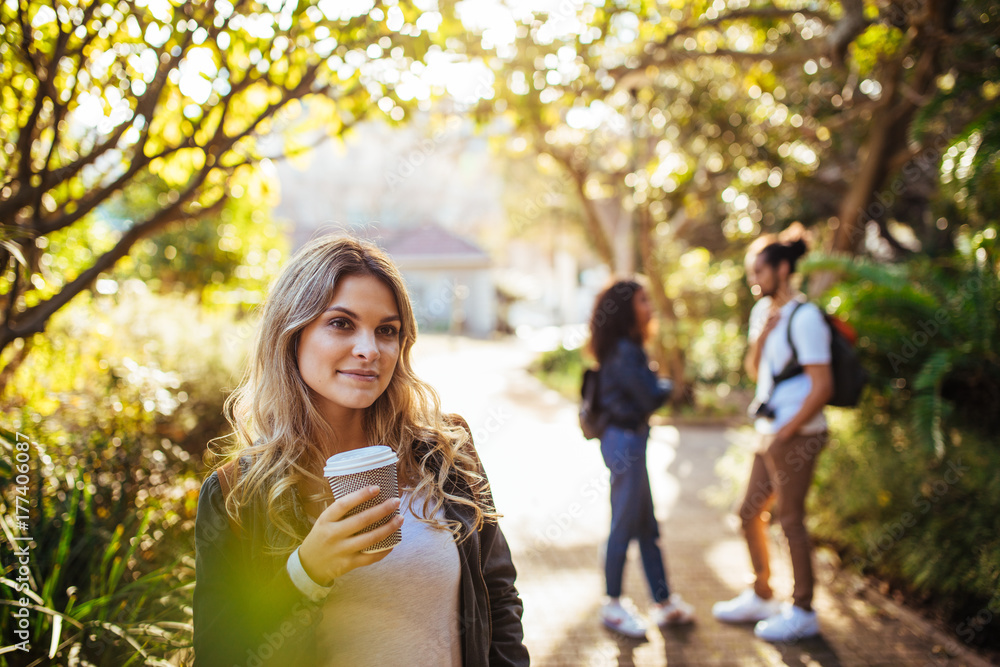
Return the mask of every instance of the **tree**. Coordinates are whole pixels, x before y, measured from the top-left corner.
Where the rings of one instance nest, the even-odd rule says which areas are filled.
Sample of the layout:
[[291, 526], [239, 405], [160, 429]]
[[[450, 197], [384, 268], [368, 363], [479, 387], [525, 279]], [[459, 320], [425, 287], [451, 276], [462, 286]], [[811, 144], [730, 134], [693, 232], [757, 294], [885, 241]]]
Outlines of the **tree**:
[[681, 286], [671, 279], [687, 250], [704, 246], [723, 256], [731, 252], [731, 240], [748, 235], [763, 218], [761, 209], [748, 200], [739, 220], [727, 221], [728, 212], [719, 195], [746, 173], [757, 182], [767, 182], [777, 156], [761, 131], [762, 118], [753, 118], [753, 100], [741, 92], [753, 82], [769, 80], [770, 68], [760, 64], [741, 73], [731, 58], [680, 54], [669, 64], [640, 66], [640, 58], [659, 42], [672, 42], [717, 24], [701, 15], [711, 9], [695, 5], [687, 15], [678, 9], [663, 17], [652, 7], [617, 6], [609, 9], [588, 7], [582, 17], [588, 28], [553, 40], [549, 21], [565, 17], [540, 17], [526, 24], [501, 71], [498, 104], [537, 151], [564, 167], [569, 190], [581, 200], [581, 227], [597, 255], [619, 273], [637, 268], [651, 278], [651, 294], [663, 321], [658, 357], [678, 384], [676, 401], [688, 401], [685, 357], [696, 331], [689, 325], [709, 310], [691, 311], [693, 304], [711, 302], [693, 294], [706, 286]]
[[[901, 222], [915, 230], [924, 248], [934, 253], [934, 220], [929, 214], [929, 203], [937, 184], [937, 168], [944, 150], [971, 123], [980, 123], [995, 105], [989, 92], [998, 77], [996, 7], [984, 2], [959, 3], [948, 0], [917, 0], [866, 5], [857, 0], [803, 7], [785, 3], [692, 7], [691, 18], [658, 39], [642, 40], [632, 60], [611, 73], [620, 81], [652, 71], [672, 71], [679, 62], [695, 58], [701, 63], [722, 58], [748, 70], [733, 99], [745, 99], [765, 134], [769, 150], [785, 148], [779, 163], [805, 158], [810, 165], [797, 196], [813, 204], [805, 210], [827, 240], [827, 250], [853, 254], [862, 250], [868, 221], [875, 223], [881, 240], [895, 252], [907, 252], [906, 246], [892, 235], [891, 224]], [[797, 127], [801, 136], [792, 145], [786, 134]], [[764, 78], [752, 74], [759, 65], [766, 66]], [[779, 88], [787, 102], [774, 105]], [[787, 120], [773, 122], [775, 109]], [[771, 143], [772, 136], [784, 143]]]
[[[285, 140], [286, 153], [305, 149], [301, 137], [339, 136], [378, 107], [394, 121], [402, 120], [416, 101], [397, 94], [396, 83], [417, 77], [422, 59], [461, 26], [446, 10], [425, 13], [409, 2], [357, 10], [335, 3], [234, 0], [203, 0], [196, 2], [67, 1], [50, 3], [22, 1], [0, 3], [0, 87], [3, 91], [0, 119], [0, 219], [2, 226], [0, 253], [0, 354], [15, 342], [43, 332], [50, 317], [127, 254], [137, 242], [179, 222], [214, 218], [250, 179], [249, 173], [264, 154], [255, 139], [279, 128], [294, 129], [299, 140]], [[163, 189], [148, 207], [118, 227], [100, 223], [102, 210], [153, 180]], [[4, 361], [16, 363], [29, 347], [24, 344]]]
[[[675, 376], [683, 370], [683, 317], [666, 285], [684, 248], [704, 246], [719, 259], [735, 259], [750, 238], [800, 219], [826, 241], [828, 251], [861, 252], [869, 219], [876, 224], [882, 247], [910, 252], [891, 230], [900, 223], [912, 229], [928, 251], [939, 243], [930, 211], [942, 153], [972, 122], [980, 128], [961, 149], [975, 155], [973, 144], [987, 146], [996, 92], [996, 9], [983, 2], [963, 4], [934, 0], [869, 4], [850, 0], [841, 3], [739, 2], [648, 3], [627, 2], [533, 14], [518, 17], [513, 46], [498, 49], [495, 112], [505, 114], [534, 149], [564, 166], [570, 190], [581, 200], [580, 226], [596, 254], [613, 267], [628, 271], [634, 264], [653, 278], [653, 296], [668, 332], [664, 354]], [[615, 254], [615, 219], [625, 219], [631, 253]], [[579, 122], [585, 114], [597, 122]], [[993, 164], [981, 155], [976, 163]]]
[[[271, 218], [270, 207], [276, 204], [272, 184], [262, 169], [257, 169], [239, 181], [229, 180], [229, 190], [232, 194], [219, 212], [210, 218], [190, 219], [175, 224], [154, 236], [141, 239], [107, 276], [113, 281], [104, 284], [105, 291], [117, 289], [117, 283], [136, 278], [145, 282], [147, 287], [160, 293], [184, 292], [196, 294], [202, 304], [230, 304], [246, 309], [262, 302], [268, 284], [287, 257], [288, 241], [284, 229]], [[160, 178], [150, 175], [149, 179], [140, 179], [114, 202], [103, 208], [101, 218], [115, 228], [129, 224], [133, 218], [146, 216], [158, 207], [160, 198], [168, 196], [172, 188]]]

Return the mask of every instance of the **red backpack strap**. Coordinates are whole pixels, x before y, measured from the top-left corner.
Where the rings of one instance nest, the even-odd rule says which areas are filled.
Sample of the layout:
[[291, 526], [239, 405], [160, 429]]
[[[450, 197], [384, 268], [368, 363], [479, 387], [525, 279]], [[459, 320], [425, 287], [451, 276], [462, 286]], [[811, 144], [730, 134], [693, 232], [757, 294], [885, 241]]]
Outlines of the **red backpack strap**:
[[[217, 474], [224, 499], [228, 499], [232, 489], [236, 482], [238, 473], [237, 460], [232, 460], [217, 469]], [[229, 520], [230, 526], [238, 540], [241, 535], [241, 526], [227, 513]]]

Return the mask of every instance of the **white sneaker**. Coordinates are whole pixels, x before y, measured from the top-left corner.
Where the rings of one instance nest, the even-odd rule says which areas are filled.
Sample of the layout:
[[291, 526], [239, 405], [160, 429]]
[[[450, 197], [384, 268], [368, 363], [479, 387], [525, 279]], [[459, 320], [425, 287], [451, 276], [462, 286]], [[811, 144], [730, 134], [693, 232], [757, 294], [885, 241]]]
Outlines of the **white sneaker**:
[[734, 599], [713, 604], [712, 614], [717, 620], [730, 623], [746, 623], [762, 621], [772, 617], [781, 611], [780, 603], [773, 599], [765, 599], [760, 597], [751, 589], [747, 589]]
[[604, 626], [613, 631], [630, 638], [639, 639], [646, 637], [646, 624], [629, 599], [623, 599], [619, 602], [610, 601], [603, 604], [600, 610], [600, 617]]
[[675, 593], [670, 595], [667, 601], [660, 605], [654, 605], [649, 612], [650, 620], [658, 626], [679, 625], [693, 622], [694, 618], [694, 609], [692, 605], [687, 603], [679, 594]]
[[772, 642], [794, 642], [800, 639], [817, 635], [819, 631], [817, 616], [815, 611], [807, 611], [797, 606], [788, 604], [782, 607], [781, 612], [756, 624], [754, 632], [757, 637]]

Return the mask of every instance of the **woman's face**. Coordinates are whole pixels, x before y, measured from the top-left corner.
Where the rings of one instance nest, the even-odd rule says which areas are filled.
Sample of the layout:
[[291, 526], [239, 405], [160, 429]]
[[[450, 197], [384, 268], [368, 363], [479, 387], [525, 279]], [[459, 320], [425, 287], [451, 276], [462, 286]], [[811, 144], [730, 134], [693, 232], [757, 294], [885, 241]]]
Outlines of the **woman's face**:
[[374, 276], [355, 275], [342, 278], [336, 286], [332, 300], [325, 311], [302, 330], [297, 351], [298, 368], [304, 381], [313, 393], [317, 407], [330, 423], [351, 417], [354, 412], [370, 407], [386, 389], [392, 377], [400, 352], [400, 333], [401, 321], [393, 293], [386, 284]]
[[633, 302], [636, 324], [640, 332], [646, 332], [652, 317], [652, 307], [647, 292], [643, 289], [638, 289], [633, 296]]

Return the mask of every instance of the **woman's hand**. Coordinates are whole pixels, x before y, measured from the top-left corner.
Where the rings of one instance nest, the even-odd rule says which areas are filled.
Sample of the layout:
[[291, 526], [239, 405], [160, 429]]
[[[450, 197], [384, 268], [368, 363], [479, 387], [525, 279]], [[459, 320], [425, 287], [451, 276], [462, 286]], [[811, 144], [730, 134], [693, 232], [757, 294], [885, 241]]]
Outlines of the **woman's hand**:
[[312, 580], [318, 584], [327, 586], [336, 578], [354, 569], [375, 563], [389, 554], [391, 549], [370, 554], [361, 552], [390, 535], [402, 525], [402, 516], [396, 516], [384, 525], [364, 534], [354, 535], [359, 531], [389, 515], [399, 507], [399, 498], [392, 498], [353, 516], [345, 518], [347, 513], [360, 504], [377, 496], [379, 491], [378, 486], [369, 486], [338, 499], [322, 512], [299, 548], [299, 558], [303, 568]]

